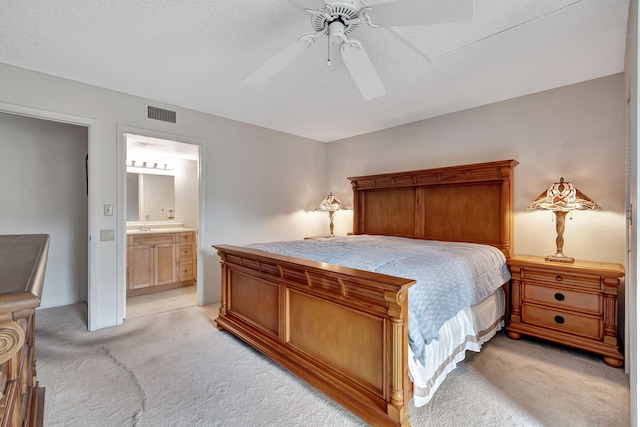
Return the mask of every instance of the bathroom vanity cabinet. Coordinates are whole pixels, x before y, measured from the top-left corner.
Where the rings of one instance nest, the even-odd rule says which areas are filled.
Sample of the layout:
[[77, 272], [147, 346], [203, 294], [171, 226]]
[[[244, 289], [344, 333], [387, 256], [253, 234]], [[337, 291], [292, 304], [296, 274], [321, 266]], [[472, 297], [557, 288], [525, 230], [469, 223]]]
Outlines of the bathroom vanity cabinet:
[[168, 231], [160, 229], [156, 231], [147, 231], [127, 235], [127, 296], [135, 295], [185, 286], [193, 285], [196, 275], [196, 244], [195, 231]]

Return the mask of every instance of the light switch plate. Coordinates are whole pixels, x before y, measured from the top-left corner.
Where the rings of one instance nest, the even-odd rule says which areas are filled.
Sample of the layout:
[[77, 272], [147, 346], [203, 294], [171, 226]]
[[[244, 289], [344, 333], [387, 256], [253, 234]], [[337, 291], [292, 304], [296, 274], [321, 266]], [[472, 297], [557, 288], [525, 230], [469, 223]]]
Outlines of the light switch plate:
[[104, 210], [104, 216], [113, 216], [113, 205], [111, 204], [106, 204], [103, 206]]

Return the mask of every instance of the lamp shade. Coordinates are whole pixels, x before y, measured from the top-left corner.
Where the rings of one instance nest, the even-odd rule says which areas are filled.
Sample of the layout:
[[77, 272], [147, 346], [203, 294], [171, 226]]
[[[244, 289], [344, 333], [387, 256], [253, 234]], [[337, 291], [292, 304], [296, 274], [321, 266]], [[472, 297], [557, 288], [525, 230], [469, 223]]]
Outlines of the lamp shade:
[[527, 205], [527, 209], [535, 209], [568, 212], [572, 210], [601, 210], [600, 206], [583, 193], [578, 190], [572, 183], [564, 181], [564, 178], [561, 177], [559, 182], [555, 182], [544, 192], [533, 201]]
[[317, 211], [334, 212], [340, 210], [345, 209], [344, 205], [337, 199], [335, 197], [331, 192], [329, 195], [325, 197], [315, 210]]

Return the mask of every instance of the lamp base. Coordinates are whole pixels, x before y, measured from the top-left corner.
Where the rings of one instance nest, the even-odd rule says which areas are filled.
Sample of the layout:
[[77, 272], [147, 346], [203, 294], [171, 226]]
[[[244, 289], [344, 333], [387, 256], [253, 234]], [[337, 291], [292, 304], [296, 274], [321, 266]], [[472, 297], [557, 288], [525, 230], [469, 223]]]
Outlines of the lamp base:
[[565, 256], [564, 254], [557, 254], [553, 255], [550, 255], [546, 257], [545, 258], [546, 261], [561, 262], [569, 263], [573, 263], [575, 260], [574, 258]]
[[550, 255], [544, 258], [546, 261], [572, 263], [575, 261], [574, 258], [565, 256], [563, 252], [564, 238], [563, 236], [565, 227], [565, 217], [567, 213], [566, 211], [554, 211], [556, 219], [556, 230], [557, 234], [556, 241], [556, 252], [554, 255]]

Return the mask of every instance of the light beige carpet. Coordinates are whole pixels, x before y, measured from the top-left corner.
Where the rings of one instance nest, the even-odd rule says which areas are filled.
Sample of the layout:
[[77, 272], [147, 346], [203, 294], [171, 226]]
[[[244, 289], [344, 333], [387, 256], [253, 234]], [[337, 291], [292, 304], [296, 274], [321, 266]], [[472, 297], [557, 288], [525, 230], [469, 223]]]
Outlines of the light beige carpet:
[[158, 292], [142, 295], [127, 298], [126, 307], [126, 319], [131, 319], [166, 312], [191, 306], [197, 305], [197, 295], [195, 286], [190, 286]]
[[[44, 426], [154, 426], [363, 426], [360, 420], [302, 381], [227, 333], [218, 331], [211, 320], [217, 308], [192, 307], [126, 321], [122, 326], [90, 333], [86, 331], [86, 305], [77, 305], [44, 309], [37, 311], [36, 348], [38, 380], [46, 389]], [[622, 370], [608, 367], [598, 357], [530, 340], [512, 341], [500, 333], [486, 345], [482, 353], [472, 355], [451, 374], [429, 404], [419, 408], [410, 407], [412, 426], [629, 426], [629, 393], [627, 377]]]

